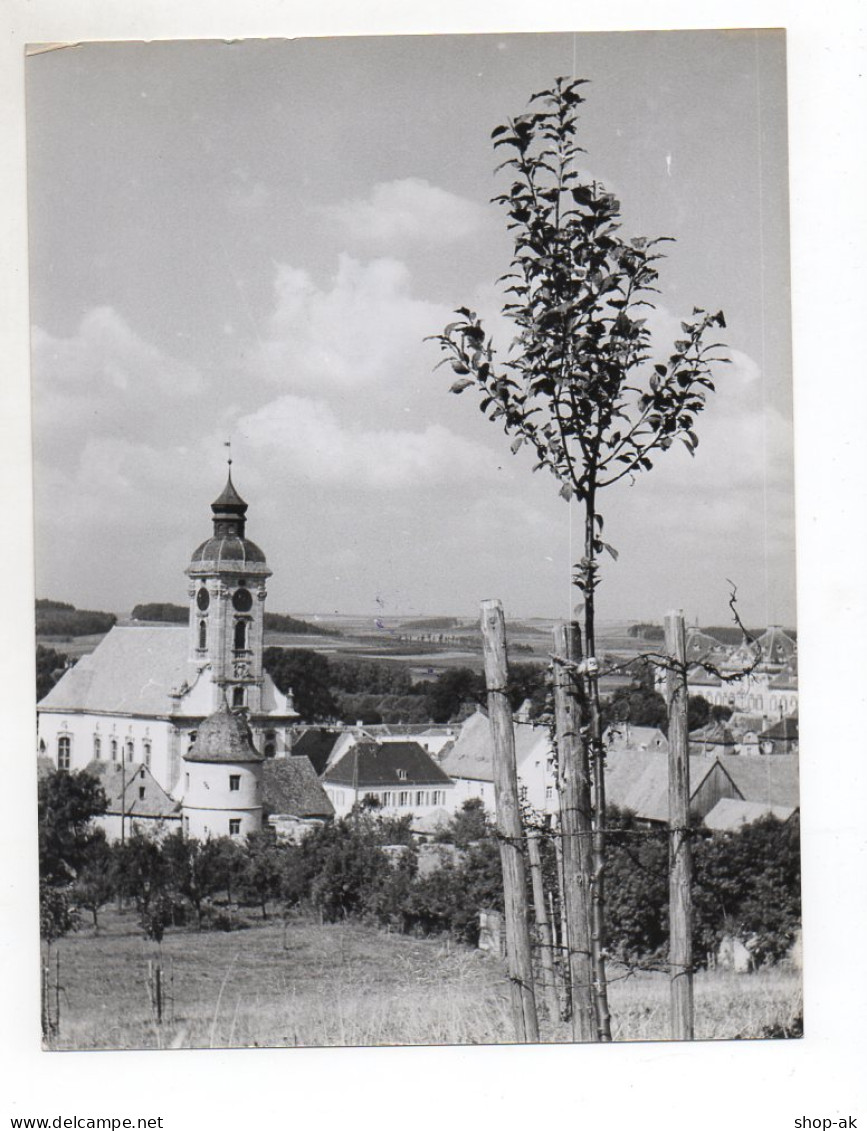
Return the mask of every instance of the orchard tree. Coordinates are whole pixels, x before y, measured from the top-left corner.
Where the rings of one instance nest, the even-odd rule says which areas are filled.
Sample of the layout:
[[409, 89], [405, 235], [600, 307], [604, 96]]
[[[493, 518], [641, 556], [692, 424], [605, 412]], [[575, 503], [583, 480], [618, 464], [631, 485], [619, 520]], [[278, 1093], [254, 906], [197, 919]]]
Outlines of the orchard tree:
[[535, 457], [535, 468], [553, 474], [563, 499], [582, 508], [583, 556], [575, 565], [573, 581], [583, 595], [583, 684], [589, 708], [585, 745], [592, 772], [594, 802], [592, 940], [600, 1037], [610, 1039], [604, 960], [605, 793], [595, 624], [601, 553], [617, 554], [605, 541], [601, 493], [606, 488], [650, 470], [656, 457], [680, 440], [692, 454], [698, 442], [694, 424], [713, 388], [712, 366], [721, 360], [718, 343], [707, 341], [711, 329], [725, 326], [724, 316], [695, 307], [681, 325], [681, 335], [662, 356], [655, 355], [645, 314], [652, 310], [664, 238], [626, 238], [620, 233], [621, 203], [599, 183], [580, 173], [583, 150], [578, 143], [578, 115], [585, 79], [562, 79], [531, 97], [528, 111], [493, 130], [494, 147], [505, 151], [504, 169], [511, 183], [494, 201], [505, 209], [514, 249], [509, 272], [499, 281], [506, 283], [504, 314], [516, 329], [508, 355], [498, 355], [477, 314], [465, 306], [436, 339], [456, 375], [451, 392], [478, 391], [481, 411], [511, 436], [513, 453], [527, 445]]

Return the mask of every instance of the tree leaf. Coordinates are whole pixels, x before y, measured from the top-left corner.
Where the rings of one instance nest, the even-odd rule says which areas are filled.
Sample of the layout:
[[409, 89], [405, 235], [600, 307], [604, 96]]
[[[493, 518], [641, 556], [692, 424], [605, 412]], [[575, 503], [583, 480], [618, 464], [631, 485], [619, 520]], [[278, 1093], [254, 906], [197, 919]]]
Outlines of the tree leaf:
[[449, 391], [458, 395], [468, 387], [474, 384], [474, 382], [471, 378], [465, 377], [455, 381], [451, 386]]

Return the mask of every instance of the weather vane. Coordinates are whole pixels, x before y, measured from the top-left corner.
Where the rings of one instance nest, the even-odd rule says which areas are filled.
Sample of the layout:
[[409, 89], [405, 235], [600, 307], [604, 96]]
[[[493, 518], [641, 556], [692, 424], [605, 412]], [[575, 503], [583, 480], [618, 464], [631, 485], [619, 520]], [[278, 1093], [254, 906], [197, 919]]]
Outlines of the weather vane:
[[224, 441], [224, 447], [229, 448], [227, 459], [228, 465], [230, 469], [232, 465], [231, 444], [231, 440], [226, 440], [228, 441]]

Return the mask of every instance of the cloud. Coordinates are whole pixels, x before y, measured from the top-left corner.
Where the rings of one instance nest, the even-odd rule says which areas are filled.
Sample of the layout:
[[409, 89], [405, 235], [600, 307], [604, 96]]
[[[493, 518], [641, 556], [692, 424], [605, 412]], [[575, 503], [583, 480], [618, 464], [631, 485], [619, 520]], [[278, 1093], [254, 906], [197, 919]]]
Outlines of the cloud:
[[173, 412], [179, 404], [192, 401], [203, 389], [203, 381], [195, 368], [173, 358], [141, 338], [115, 309], [104, 305], [86, 312], [74, 334], [62, 339], [34, 326], [31, 350], [34, 396], [34, 437], [36, 452], [44, 459], [68, 462], [72, 452], [80, 453], [88, 439], [98, 435], [120, 437], [170, 431]]
[[442, 189], [421, 178], [405, 178], [375, 185], [368, 199], [359, 198], [337, 205], [328, 206], [323, 211], [340, 226], [350, 239], [366, 244], [384, 244], [391, 247], [396, 243], [429, 245], [461, 242], [479, 231], [486, 223], [487, 213], [480, 205]]
[[318, 287], [307, 272], [288, 264], [276, 267], [274, 309], [268, 321], [266, 334], [251, 360], [252, 367], [293, 390], [317, 390], [327, 386], [346, 389], [381, 384], [430, 370], [430, 360], [422, 340], [448, 321], [448, 308], [411, 296], [410, 273], [402, 262], [385, 258], [362, 263], [346, 254], [339, 256], [337, 272], [327, 287]]
[[374, 430], [343, 424], [327, 402], [287, 394], [238, 421], [237, 430], [248, 448], [254, 450], [275, 474], [279, 471], [325, 486], [341, 485], [357, 488], [411, 489], [437, 486], [471, 479], [474, 484], [495, 477], [498, 459], [489, 450], [450, 431], [442, 425], [432, 424], [420, 431], [390, 429]]

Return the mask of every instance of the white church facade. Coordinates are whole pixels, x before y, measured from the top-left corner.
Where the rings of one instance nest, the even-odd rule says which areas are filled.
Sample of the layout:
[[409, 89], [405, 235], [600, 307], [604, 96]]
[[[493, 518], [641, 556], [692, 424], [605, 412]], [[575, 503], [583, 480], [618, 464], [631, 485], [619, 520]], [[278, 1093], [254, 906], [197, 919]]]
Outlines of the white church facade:
[[257, 754], [264, 758], [284, 753], [292, 744], [287, 735], [297, 716], [290, 696], [281, 694], [263, 667], [264, 615], [267, 579], [272, 575], [262, 551], [245, 535], [247, 505], [232, 484], [231, 469], [225, 489], [212, 505], [213, 534], [195, 550], [187, 570], [189, 618], [187, 626], [114, 626], [92, 653], [81, 658], [38, 704], [38, 749], [60, 769], [79, 770], [96, 761], [145, 765], [162, 788], [177, 800], [183, 800], [185, 781], [184, 762], [205, 719], [226, 708], [243, 713]]

